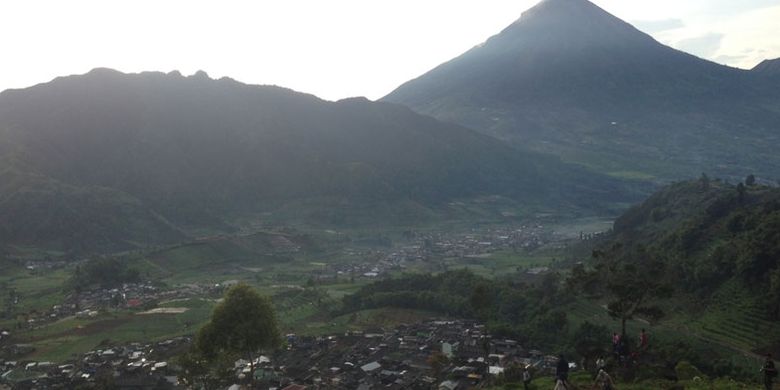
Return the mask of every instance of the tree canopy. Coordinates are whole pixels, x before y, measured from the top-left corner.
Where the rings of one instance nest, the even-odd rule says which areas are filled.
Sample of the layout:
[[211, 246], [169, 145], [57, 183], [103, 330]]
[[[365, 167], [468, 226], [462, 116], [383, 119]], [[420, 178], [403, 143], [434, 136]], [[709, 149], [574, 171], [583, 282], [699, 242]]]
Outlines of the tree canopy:
[[183, 359], [191, 376], [210, 377], [218, 377], [221, 373], [208, 372], [216, 370], [220, 371], [230, 367], [237, 358], [244, 358], [249, 361], [252, 373], [254, 372], [254, 360], [259, 352], [273, 350], [281, 346], [282, 341], [274, 309], [270, 299], [257, 293], [251, 286], [240, 284], [227, 290], [223, 301], [216, 306], [209, 322], [200, 329], [196, 335], [192, 349]]

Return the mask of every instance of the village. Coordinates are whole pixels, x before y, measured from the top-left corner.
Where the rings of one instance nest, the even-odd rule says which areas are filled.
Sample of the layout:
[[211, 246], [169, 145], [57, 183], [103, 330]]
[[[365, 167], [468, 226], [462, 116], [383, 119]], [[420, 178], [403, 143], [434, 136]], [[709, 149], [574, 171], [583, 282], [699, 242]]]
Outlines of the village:
[[[460, 389], [491, 383], [510, 365], [528, 366], [541, 373], [549, 369], [556, 360], [537, 351], [526, 351], [517, 341], [496, 339], [487, 334], [483, 325], [462, 321], [433, 321], [400, 326], [393, 329], [379, 329], [320, 337], [287, 335], [286, 350], [256, 360], [254, 376], [260, 388], [277, 389], [298, 385], [313, 389], [429, 388]], [[12, 329], [3, 329], [0, 338], [0, 383], [13, 384], [15, 388], [71, 388], [80, 384], [92, 385], [108, 379], [120, 388], [164, 388], [180, 386], [175, 358], [191, 344], [191, 336], [184, 336], [155, 343], [135, 343], [124, 345], [104, 345], [75, 359], [62, 362], [33, 361], [27, 358], [35, 348], [12, 336], [16, 333], [30, 332], [67, 318], [93, 320], [107, 312], [126, 310], [138, 313], [160, 310], [159, 303], [196, 298], [216, 299], [237, 280], [227, 280], [218, 284], [193, 283], [162, 286], [151, 281], [123, 284], [114, 288], [98, 288], [68, 293], [62, 301], [45, 310], [26, 313]], [[311, 273], [310, 278], [320, 285], [347, 279], [368, 281], [391, 276], [393, 272], [421, 265], [434, 272], [444, 259], [465, 259], [479, 263], [498, 251], [532, 250], [544, 245], [554, 245], [562, 238], [539, 223], [508, 228], [493, 228], [463, 233], [405, 232], [403, 243], [386, 248], [369, 248], [353, 245], [343, 248], [344, 259], [355, 259], [325, 265]], [[238, 360], [236, 364], [236, 385], [249, 383], [250, 362]], [[29, 264], [29, 271], [44, 272], [50, 268], [48, 264]], [[525, 270], [529, 273], [547, 272], [546, 266]], [[290, 252], [298, 249], [283, 245]]]
[[[480, 387], [492, 383], [511, 365], [528, 367], [536, 375], [549, 374], [558, 360], [552, 356], [545, 356], [542, 352], [524, 349], [517, 341], [491, 337], [482, 325], [471, 321], [457, 320], [453, 321], [431, 321], [399, 326], [393, 329], [380, 329], [317, 337], [300, 337], [293, 334], [286, 335], [286, 346], [281, 351], [256, 358], [252, 365], [246, 360], [240, 359], [234, 362], [232, 389], [247, 388], [253, 375], [255, 389], [430, 389], [453, 390]], [[88, 352], [74, 360], [58, 363], [23, 360], [13, 361], [0, 360], [0, 383], [20, 389], [46, 388], [69, 389], [80, 385], [95, 386], [110, 384], [119, 389], [158, 388], [184, 388], [176, 356], [187, 350], [192, 338], [184, 336], [153, 343], [134, 343], [126, 345], [108, 346]]]
[[423, 232], [404, 232], [405, 242], [387, 249], [383, 248], [364, 249], [352, 246], [343, 250], [344, 258], [356, 258], [361, 260], [327, 265], [313, 273], [312, 278], [321, 282], [335, 281], [346, 278], [353, 280], [361, 278], [371, 279], [385, 276], [394, 271], [403, 271], [417, 266], [428, 271], [442, 271], [442, 260], [447, 259], [467, 260], [477, 262], [488, 259], [493, 253], [501, 251], [532, 251], [545, 245], [557, 245], [565, 238], [539, 223], [533, 223], [514, 227], [499, 227], [480, 230], [475, 229], [467, 233]]

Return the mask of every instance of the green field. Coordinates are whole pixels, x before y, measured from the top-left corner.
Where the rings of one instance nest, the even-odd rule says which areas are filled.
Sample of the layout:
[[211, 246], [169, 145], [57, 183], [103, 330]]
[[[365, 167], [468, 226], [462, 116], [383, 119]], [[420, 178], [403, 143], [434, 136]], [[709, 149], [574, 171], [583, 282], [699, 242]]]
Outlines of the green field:
[[188, 308], [186, 312], [178, 314], [141, 314], [136, 311], [114, 311], [101, 313], [97, 318], [81, 319], [69, 317], [25, 333], [15, 339], [19, 343], [30, 344], [37, 349], [26, 358], [42, 361], [62, 361], [102, 346], [120, 345], [132, 342], [145, 342], [163, 340], [192, 332], [209, 318], [214, 302], [206, 300], [195, 299], [185, 301], [173, 302], [161, 305], [161, 307], [177, 307]]

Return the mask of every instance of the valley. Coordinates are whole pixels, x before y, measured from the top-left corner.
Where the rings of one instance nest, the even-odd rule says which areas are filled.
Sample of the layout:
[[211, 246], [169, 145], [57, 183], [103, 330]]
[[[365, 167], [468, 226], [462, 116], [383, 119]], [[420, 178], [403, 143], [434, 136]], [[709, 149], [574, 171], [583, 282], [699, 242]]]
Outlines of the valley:
[[[48, 82], [0, 91], [0, 390], [92, 389], [347, 390], [593, 389], [606, 390], [773, 390], [780, 350], [780, 59], [766, 58], [780, 49], [768, 40], [753, 40], [735, 57], [736, 35], [774, 28], [780, 7], [762, 3], [753, 7], [700, 2], [696, 18], [676, 19], [677, 6], [634, 2], [615, 7], [619, 16], [636, 7], [670, 19], [633, 21], [665, 30], [644, 32], [602, 8], [609, 1], [541, 0], [483, 42], [464, 42], [482, 20], [475, 11], [456, 37], [436, 28], [458, 4], [442, 6], [394, 4], [399, 14], [380, 12], [379, 2], [344, 11], [342, 4], [296, 6], [301, 14], [291, 20], [236, 4], [229, 11], [211, 3], [206, 20], [188, 15], [203, 4], [187, 4], [165, 19], [167, 3], [142, 16], [143, 5], [114, 10], [111, 22], [82, 11], [72, 22], [62, 15], [79, 8], [78, 2], [48, 14], [69, 22], [68, 28], [38, 27], [51, 43], [86, 25], [93, 29], [53, 50], [40, 42], [17, 54], [57, 53], [26, 70], [61, 69]], [[313, 71], [299, 85], [345, 84], [335, 101], [276, 85], [271, 66], [279, 56], [287, 72]], [[390, 55], [425, 17], [425, 51], [447, 53], [438, 62], [422, 61], [423, 53]], [[346, 84], [387, 83], [396, 70], [408, 75], [376, 101], [346, 93]], [[88, 42], [95, 54], [123, 54], [86, 67], [57, 65], [82, 58], [65, 52]], [[762, 63], [742, 69], [724, 63], [761, 55]], [[360, 66], [352, 81], [335, 79], [343, 66]], [[165, 20], [165, 39], [143, 35]], [[132, 15], [133, 25], [115, 37], [113, 27]], [[677, 49], [689, 45], [711, 53], [699, 56]], [[393, 31], [380, 31], [384, 18], [396, 20]], [[282, 23], [272, 32], [258, 33], [273, 20]], [[26, 29], [9, 42], [29, 39]], [[478, 11], [498, 13], [499, 3]], [[376, 59], [375, 45], [389, 53]], [[213, 77], [199, 68], [214, 65]], [[190, 60], [179, 53], [198, 51]]]
[[[54, 258], [42, 259], [17, 257], [6, 260], [1, 283], [5, 306], [0, 328], [14, 329], [14, 343], [31, 344], [37, 349], [30, 357], [57, 361], [68, 357], [75, 351], [82, 353], [98, 345], [102, 340], [129, 341], [128, 336], [141, 334], [154, 338], [190, 333], [208, 317], [210, 309], [225, 287], [238, 283], [247, 283], [273, 297], [282, 321], [291, 333], [316, 334], [352, 329], [337, 316], [331, 324], [329, 310], [323, 309], [370, 282], [410, 273], [437, 273], [449, 270], [464, 269], [489, 277], [522, 270], [544, 272], [555, 260], [555, 253], [560, 252], [564, 243], [578, 238], [558, 234], [539, 220], [524, 225], [480, 228], [460, 233], [433, 231], [373, 232], [338, 232], [331, 230], [304, 233], [289, 229], [204, 238], [179, 245], [111, 256], [140, 275], [137, 282], [118, 281], [113, 285], [92, 287], [89, 291], [74, 291], [69, 279], [90, 260], [66, 262]], [[147, 322], [137, 314], [158, 307], [194, 307], [182, 313], [148, 315], [164, 319], [153, 329], [146, 329]], [[87, 340], [72, 344], [74, 335], [67, 328], [89, 336]], [[123, 333], [113, 328], [122, 323]], [[63, 346], [76, 349], [61, 350]], [[90, 285], [82, 280], [79, 285]]]

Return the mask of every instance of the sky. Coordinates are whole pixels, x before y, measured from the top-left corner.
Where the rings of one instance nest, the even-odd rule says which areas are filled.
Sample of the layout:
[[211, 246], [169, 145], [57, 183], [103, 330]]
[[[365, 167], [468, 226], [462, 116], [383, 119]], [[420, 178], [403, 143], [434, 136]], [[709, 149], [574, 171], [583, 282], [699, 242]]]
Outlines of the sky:
[[[409, 80], [462, 53], [502, 30], [538, 1], [532, 0], [256, 0], [252, 1], [128, 0], [0, 0], [0, 90], [26, 87], [66, 75], [85, 73], [99, 66], [127, 72], [178, 70], [186, 76], [202, 69], [214, 78], [227, 76], [246, 83], [279, 85], [333, 100], [355, 96], [377, 99]], [[660, 42], [722, 64], [749, 69], [764, 59], [780, 57], [780, 0], [594, 0], [596, 4], [652, 35]]]

